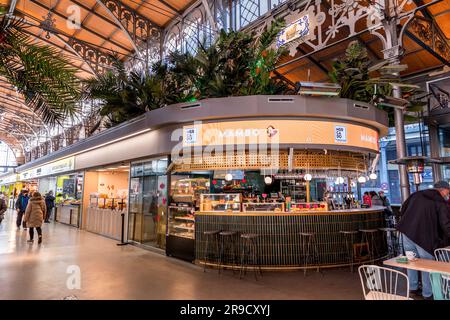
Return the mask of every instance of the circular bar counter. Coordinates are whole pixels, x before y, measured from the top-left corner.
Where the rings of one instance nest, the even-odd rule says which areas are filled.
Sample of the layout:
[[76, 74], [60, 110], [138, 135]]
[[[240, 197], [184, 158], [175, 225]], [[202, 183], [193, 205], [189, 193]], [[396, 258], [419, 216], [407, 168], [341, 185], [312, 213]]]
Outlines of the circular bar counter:
[[[318, 249], [318, 262], [308, 264], [308, 268], [325, 267], [349, 266], [349, 258], [344, 237], [339, 231], [357, 231], [363, 229], [377, 229], [385, 226], [383, 207], [372, 207], [374, 208], [325, 211], [312, 211], [293, 213], [281, 212], [238, 212], [234, 213], [218, 212], [199, 212], [195, 214], [196, 263], [204, 264], [205, 247], [206, 243], [204, 232], [214, 230], [235, 231], [239, 234], [244, 233], [258, 234], [257, 247], [261, 269], [300, 269], [304, 268], [302, 260], [302, 248], [300, 240], [300, 233], [314, 233]], [[359, 231], [355, 237], [353, 247], [354, 263], [367, 261], [367, 245], [361, 243], [362, 235]], [[378, 251], [374, 259], [379, 259], [386, 256], [386, 247], [383, 240], [384, 235], [379, 230], [374, 237]], [[241, 247], [240, 237], [236, 237], [236, 248], [240, 254]], [[216, 265], [208, 261], [208, 265]], [[360, 251], [364, 254], [359, 256]]]

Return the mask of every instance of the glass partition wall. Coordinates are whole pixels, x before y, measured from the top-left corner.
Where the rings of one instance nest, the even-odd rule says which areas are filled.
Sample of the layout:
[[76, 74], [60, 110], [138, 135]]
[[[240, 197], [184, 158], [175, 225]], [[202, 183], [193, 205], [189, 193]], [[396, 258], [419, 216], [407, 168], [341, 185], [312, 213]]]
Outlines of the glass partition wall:
[[128, 239], [144, 245], [152, 246], [161, 249], [165, 249], [165, 241], [167, 209], [167, 178], [166, 171], [168, 162], [167, 158], [154, 159], [131, 163], [130, 184], [130, 199], [128, 227]]

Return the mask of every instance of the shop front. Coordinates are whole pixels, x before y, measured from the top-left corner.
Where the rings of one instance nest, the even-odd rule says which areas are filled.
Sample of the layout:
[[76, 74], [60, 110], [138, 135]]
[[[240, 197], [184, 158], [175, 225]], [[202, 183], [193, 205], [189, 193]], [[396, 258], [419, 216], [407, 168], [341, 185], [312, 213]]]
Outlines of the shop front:
[[165, 249], [166, 245], [167, 195], [167, 177], [166, 173], [168, 160], [167, 157], [158, 158], [134, 162], [131, 164], [130, 183], [130, 206], [128, 218], [128, 240], [136, 243], [161, 249]]
[[[222, 252], [229, 250], [241, 253], [246, 237], [252, 237], [252, 245], [256, 246], [253, 252], [258, 252], [258, 263], [262, 268], [271, 269], [342, 266], [363, 261], [380, 259], [386, 255], [385, 236], [379, 229], [386, 226], [382, 207], [368, 207], [364, 205], [358, 191], [362, 182], [374, 177], [371, 170], [379, 150], [378, 142], [380, 134], [387, 133], [386, 119], [378, 118], [380, 122], [352, 121], [315, 114], [312, 118], [270, 117], [210, 120], [182, 125], [182, 144], [176, 154], [171, 156], [169, 207], [166, 254], [200, 264], [217, 266]], [[305, 242], [313, 257], [305, 265]], [[220, 265], [231, 266], [238, 261], [221, 260]], [[349, 231], [353, 234], [350, 244], [346, 235]], [[375, 234], [366, 232], [375, 229]], [[204, 259], [213, 255], [215, 259]]]
[[19, 194], [23, 187], [23, 184], [18, 180], [20, 179], [18, 174], [14, 173], [10, 173], [10, 174], [3, 175], [0, 179], [1, 191], [5, 196], [5, 200], [7, 204], [8, 208], [14, 209], [15, 207], [15, 202]]
[[55, 177], [56, 184], [55, 203], [55, 221], [79, 228], [80, 227], [81, 211], [80, 205], [82, 200], [83, 174], [82, 172], [77, 172], [75, 173], [60, 175]]
[[76, 227], [79, 227], [80, 221], [80, 205], [82, 197], [83, 177], [83, 172], [75, 172], [75, 157], [71, 156], [69, 157], [61, 158], [54, 161], [50, 161], [38, 166], [32, 166], [24, 170], [19, 170], [19, 179], [22, 181], [23, 187], [31, 191], [39, 191], [44, 198], [48, 192], [52, 191], [55, 197], [54, 221]]
[[82, 226], [85, 230], [99, 234], [113, 239], [120, 240], [122, 235], [122, 224], [125, 223], [125, 216], [128, 210], [129, 167], [129, 163], [119, 163], [86, 170], [84, 174], [83, 219]]
[[381, 232], [367, 236], [361, 230], [376, 230], [384, 226], [383, 208], [365, 208], [358, 192], [362, 184], [373, 171], [379, 148], [378, 139], [387, 133], [387, 113], [370, 105], [345, 99], [296, 96], [249, 96], [212, 99], [169, 106], [148, 112], [145, 116], [98, 134], [52, 156], [75, 155], [76, 165], [74, 171], [85, 171], [82, 208], [82, 228], [116, 239], [121, 239], [121, 226], [125, 229], [125, 239], [131, 243], [164, 250], [167, 255], [201, 264], [218, 264], [204, 259], [208, 234], [217, 231], [230, 231], [236, 238], [218, 238], [219, 243], [227, 243], [240, 251], [242, 234], [256, 234], [262, 268], [301, 268], [303, 234], [314, 235], [317, 256], [315, 263], [321, 266], [335, 266], [348, 264], [349, 253], [348, 244], [340, 231], [355, 231], [355, 238], [350, 245], [352, 258], [363, 260], [374, 244], [378, 250], [370, 258], [380, 258], [385, 252]]

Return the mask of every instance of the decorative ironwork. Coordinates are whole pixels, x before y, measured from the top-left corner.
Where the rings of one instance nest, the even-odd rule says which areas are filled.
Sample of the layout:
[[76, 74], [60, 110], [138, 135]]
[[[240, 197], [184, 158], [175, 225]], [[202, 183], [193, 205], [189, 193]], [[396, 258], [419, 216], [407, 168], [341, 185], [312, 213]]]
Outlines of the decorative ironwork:
[[49, 11], [47, 15], [48, 16], [42, 16], [42, 17], [44, 20], [40, 23], [40, 27], [47, 32], [45, 37], [46, 39], [50, 39], [50, 32], [55, 33], [56, 19], [53, 18], [53, 13]]
[[439, 32], [435, 21], [420, 17], [416, 16], [410, 23], [407, 29], [410, 32], [442, 58], [441, 60], [445, 61], [450, 65], [450, 45], [446, 38]]
[[112, 65], [113, 61], [111, 56], [86, 44], [83, 42], [73, 38], [72, 38], [67, 42], [81, 58], [98, 74], [103, 73], [108, 67]]
[[133, 41], [135, 46], [140, 48], [147, 47], [147, 42], [155, 44], [159, 47], [161, 36], [161, 31], [160, 27], [150, 20], [124, 4], [117, 0], [99, 0], [105, 6], [128, 32]]

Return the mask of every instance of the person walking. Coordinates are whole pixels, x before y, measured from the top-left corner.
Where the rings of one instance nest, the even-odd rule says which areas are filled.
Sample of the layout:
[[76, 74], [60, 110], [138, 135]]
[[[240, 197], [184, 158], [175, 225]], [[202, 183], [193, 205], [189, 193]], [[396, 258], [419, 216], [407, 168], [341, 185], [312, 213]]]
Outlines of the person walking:
[[53, 196], [53, 192], [51, 189], [47, 194], [45, 198], [46, 210], [45, 224], [50, 222], [49, 220], [51, 216], [53, 208], [55, 207], [55, 197]]
[[42, 243], [42, 231], [41, 227], [46, 215], [46, 205], [44, 199], [39, 192], [34, 192], [32, 197], [30, 199], [27, 208], [26, 208], [24, 220], [25, 220], [29, 229], [30, 240], [29, 238], [28, 242], [33, 242], [34, 234], [34, 229], [35, 227], [39, 237], [38, 241], [38, 245]]
[[0, 224], [1, 224], [4, 218], [4, 213], [6, 212], [7, 208], [7, 206], [4, 193], [0, 193]]
[[[416, 192], [409, 197], [402, 206], [400, 220], [398, 224], [398, 230], [402, 233], [404, 251], [413, 251], [418, 258], [434, 260], [434, 250], [440, 248], [447, 246], [450, 235], [450, 213], [447, 204], [450, 191], [450, 185], [444, 181], [440, 181], [434, 184], [434, 189], [423, 190]], [[432, 300], [432, 289], [429, 274], [425, 272], [421, 272], [422, 284], [422, 296], [428, 300]], [[418, 271], [407, 269], [412, 294], [419, 294], [418, 287]]]
[[23, 189], [19, 195], [17, 200], [15, 204], [15, 206], [17, 213], [17, 217], [16, 224], [19, 231], [22, 224], [23, 227], [25, 231], [26, 230], [26, 226], [25, 221], [22, 222], [24, 214], [28, 204], [29, 198], [28, 194], [28, 190], [24, 189]]

